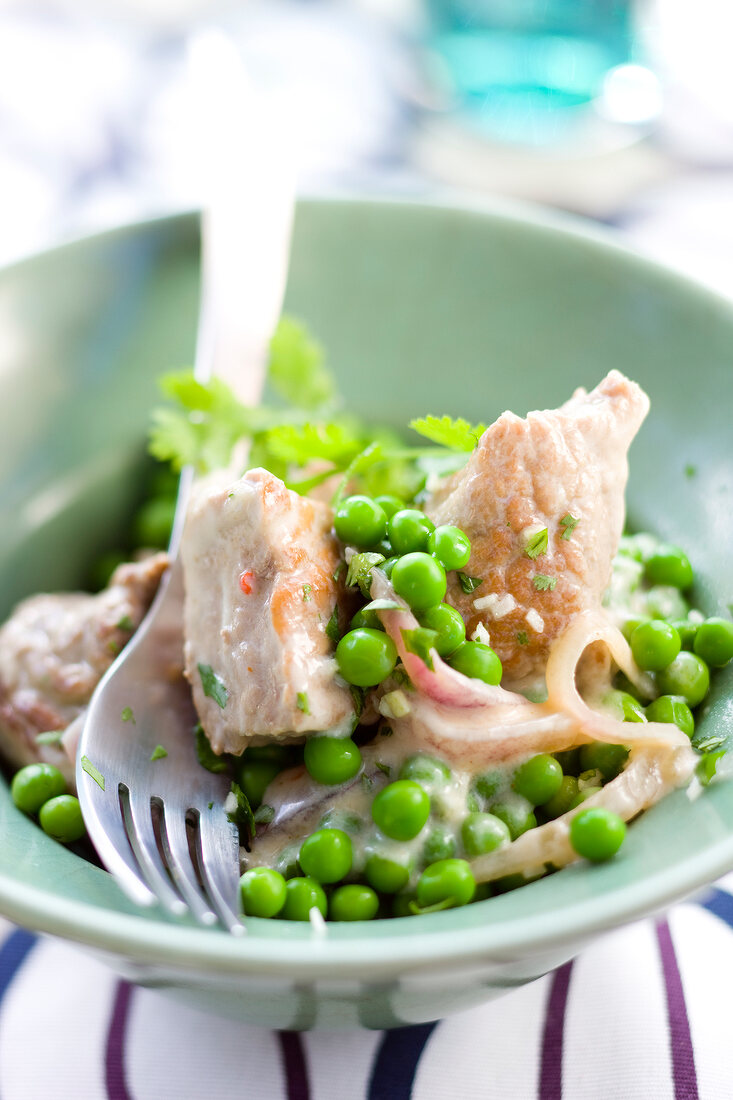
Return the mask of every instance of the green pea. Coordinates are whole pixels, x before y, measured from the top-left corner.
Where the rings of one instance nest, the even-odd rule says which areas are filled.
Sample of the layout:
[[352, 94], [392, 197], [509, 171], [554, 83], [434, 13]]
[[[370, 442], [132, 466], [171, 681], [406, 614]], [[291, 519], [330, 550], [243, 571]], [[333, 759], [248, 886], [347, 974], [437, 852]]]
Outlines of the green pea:
[[446, 826], [438, 825], [431, 829], [426, 839], [422, 852], [422, 860], [425, 866], [437, 861], [450, 858], [456, 855], [457, 845], [456, 838], [452, 831]]
[[350, 625], [351, 630], [362, 628], [366, 628], [376, 630], [385, 630], [377, 612], [371, 609], [360, 608], [354, 615], [351, 620]]
[[368, 858], [365, 868], [365, 876], [369, 885], [382, 894], [396, 894], [406, 886], [409, 879], [410, 869], [396, 860], [374, 853]]
[[625, 823], [618, 815], [602, 807], [594, 807], [581, 811], [572, 818], [570, 825], [570, 842], [577, 854], [593, 862], [602, 862], [612, 857], [622, 845], [626, 832]]
[[479, 775], [475, 780], [473, 784], [473, 788], [483, 802], [490, 802], [496, 795], [506, 785], [506, 778], [503, 772], [499, 771], [491, 771]]
[[467, 565], [471, 554], [471, 544], [469, 539], [461, 529], [455, 526], [441, 525], [431, 532], [427, 540], [427, 551], [434, 555], [447, 571], [462, 569]]
[[610, 709], [619, 720], [630, 722], [645, 722], [646, 720], [643, 707], [635, 697], [626, 692], [613, 689], [605, 694], [602, 698], [602, 703]]
[[499, 685], [502, 674], [502, 667], [500, 659], [492, 648], [479, 642], [467, 641], [461, 645], [447, 658], [447, 662], [450, 666], [468, 677], [478, 679], [490, 685]]
[[657, 684], [662, 694], [682, 696], [690, 708], [697, 706], [704, 698], [708, 691], [710, 679], [708, 667], [700, 657], [693, 653], [681, 651], [673, 662], [657, 675]]
[[461, 836], [464, 850], [469, 857], [478, 856], [492, 851], [510, 842], [511, 838], [509, 829], [505, 822], [491, 813], [472, 813], [465, 818], [461, 827]]
[[235, 768], [237, 780], [253, 809], [257, 808], [262, 802], [265, 790], [283, 768], [275, 761], [242, 759], [238, 761]]
[[381, 790], [373, 800], [371, 810], [373, 819], [378, 828], [387, 836], [393, 839], [404, 841], [409, 840], [418, 835], [426, 823], [430, 812], [430, 800], [427, 794], [419, 784], [410, 780], [397, 780]]
[[648, 721], [673, 723], [688, 736], [692, 737], [695, 727], [695, 722], [691, 710], [683, 698], [670, 695], [661, 695], [647, 707], [646, 713]]
[[67, 844], [81, 839], [86, 832], [79, 802], [77, 798], [68, 794], [62, 794], [44, 802], [39, 811], [39, 822], [44, 832], [54, 839], [62, 843]]
[[516, 838], [537, 825], [537, 820], [528, 803], [522, 797], [495, 802], [491, 807], [491, 813], [505, 823], [509, 829], [512, 840]]
[[374, 497], [375, 501], [382, 509], [389, 519], [398, 511], [405, 509], [405, 502], [396, 496], [387, 494]]
[[434, 757], [422, 753], [409, 756], [400, 767], [399, 779], [412, 780], [420, 784], [431, 796], [444, 788], [451, 779], [451, 770], [444, 762]]
[[319, 883], [309, 877], [293, 877], [286, 884], [286, 895], [284, 907], [281, 911], [281, 917], [287, 920], [308, 921], [311, 908], [317, 908], [325, 919], [327, 912], [327, 899], [322, 887]]
[[361, 495], [355, 495], [344, 500], [337, 509], [334, 519], [334, 530], [340, 540], [360, 548], [371, 547], [385, 536], [387, 529], [387, 517], [383, 509], [372, 498]]
[[265, 867], [257, 867], [247, 870], [240, 878], [240, 888], [244, 914], [264, 918], [273, 918], [282, 911], [286, 898], [286, 882], [283, 875], [272, 869]]
[[580, 764], [582, 772], [599, 771], [604, 781], [610, 781], [620, 773], [629, 755], [629, 749], [622, 745], [599, 742], [593, 742], [580, 748]]
[[700, 624], [685, 618], [675, 619], [670, 623], [677, 631], [680, 636], [682, 649], [692, 651], [694, 647], [695, 638]]
[[559, 790], [552, 798], [542, 805], [541, 810], [547, 818], [554, 819], [561, 816], [570, 809], [578, 793], [578, 782], [576, 776], [564, 775]]
[[645, 559], [645, 577], [650, 584], [657, 585], [669, 585], [684, 591], [692, 585], [694, 578], [693, 570], [688, 558], [680, 548], [669, 544], [659, 544], [656, 550]]
[[420, 907], [428, 907], [444, 901], [450, 901], [450, 907], [465, 905], [473, 899], [476, 888], [475, 880], [469, 864], [463, 859], [446, 859], [432, 864], [423, 871], [417, 885], [417, 902]]
[[570, 809], [574, 809], [581, 805], [582, 803], [602, 790], [602, 786], [587, 786], [579, 789], [577, 794], [570, 803]]
[[351, 884], [338, 887], [331, 895], [329, 903], [329, 916], [332, 921], [362, 921], [374, 919], [379, 907], [379, 900], [375, 891], [368, 886], [359, 884]]
[[425, 550], [429, 536], [434, 530], [434, 524], [421, 510], [404, 508], [391, 515], [388, 524], [388, 535], [396, 554], [403, 555]]
[[300, 848], [299, 861], [301, 868], [305, 875], [323, 884], [338, 882], [348, 874], [352, 867], [353, 852], [351, 840], [347, 833], [338, 829], [327, 828], [317, 830], [304, 840]]
[[447, 581], [444, 568], [429, 554], [418, 552], [411, 552], [400, 558], [395, 564], [392, 570], [391, 579], [395, 592], [405, 600], [414, 611], [421, 611], [441, 603], [446, 595]]
[[717, 667], [724, 667], [733, 657], [733, 622], [719, 617], [707, 618], [699, 627], [694, 642], [694, 652], [710, 666]]
[[306, 769], [313, 779], [325, 785], [334, 786], [344, 783], [355, 776], [361, 767], [362, 759], [360, 750], [351, 738], [344, 738], [321, 736], [315, 737], [311, 736], [306, 740], [304, 752], [304, 761]]
[[361, 687], [374, 687], [392, 673], [397, 661], [397, 651], [392, 639], [382, 631], [366, 628], [359, 628], [350, 631], [341, 638], [336, 649], [336, 659], [341, 676], [349, 683]]
[[57, 767], [47, 763], [34, 763], [21, 768], [14, 776], [11, 785], [11, 796], [16, 806], [26, 814], [36, 814], [45, 802], [66, 792], [67, 786], [63, 775]]
[[449, 604], [442, 603], [427, 609], [418, 615], [421, 626], [437, 631], [438, 635], [435, 647], [440, 657], [446, 657], [452, 653], [465, 641], [466, 633], [464, 620], [458, 611]]
[[175, 498], [167, 497], [152, 498], [142, 505], [132, 521], [132, 540], [137, 547], [164, 548], [168, 545], [175, 509]]
[[681, 641], [678, 633], [670, 624], [661, 620], [651, 620], [636, 627], [631, 636], [630, 645], [634, 659], [640, 668], [649, 671], [660, 671], [668, 666], [676, 657], [680, 651]]
[[561, 766], [553, 756], [546, 754], [538, 754], [523, 763], [516, 771], [513, 782], [513, 786], [516, 791], [534, 805], [539, 805], [545, 803], [556, 794], [560, 787], [563, 775]]
[[623, 672], [617, 672], [613, 682], [615, 689], [629, 695], [633, 698], [642, 703], [649, 698], [649, 695], [644, 695], [638, 687], [628, 679]]
[[642, 617], [634, 617], [625, 621], [621, 628], [622, 633], [626, 640], [630, 641], [631, 636], [636, 627], [650, 620], [648, 616]]

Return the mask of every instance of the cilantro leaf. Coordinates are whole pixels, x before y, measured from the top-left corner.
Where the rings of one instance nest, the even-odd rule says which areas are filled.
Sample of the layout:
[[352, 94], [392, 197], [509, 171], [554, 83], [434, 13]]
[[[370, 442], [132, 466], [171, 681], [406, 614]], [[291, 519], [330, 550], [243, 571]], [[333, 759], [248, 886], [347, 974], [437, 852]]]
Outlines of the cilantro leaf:
[[452, 418], [446, 415], [439, 417], [429, 415], [425, 417], [411, 420], [408, 426], [419, 434], [435, 442], [452, 450], [468, 452], [474, 450], [487, 426], [482, 423], [474, 425], [462, 418]]
[[296, 704], [298, 709], [303, 713], [310, 716], [310, 710], [308, 696], [306, 692], [298, 692], [296, 698]]
[[557, 582], [557, 578], [541, 574], [535, 574], [533, 581], [534, 588], [538, 591], [551, 591], [555, 589]]
[[284, 400], [290, 404], [303, 409], [314, 409], [333, 401], [335, 394], [335, 386], [333, 378], [325, 365], [325, 356], [323, 348], [308, 332], [303, 324], [293, 318], [282, 316], [271, 339], [268, 372], [268, 380]]
[[267, 825], [271, 823], [275, 816], [275, 808], [263, 802], [254, 812], [254, 823]]
[[105, 781], [104, 777], [99, 771], [91, 762], [88, 757], [85, 755], [81, 757], [81, 762], [82, 770], [88, 774], [98, 785], [104, 792], [105, 789]]
[[358, 585], [363, 595], [368, 598], [370, 594], [371, 576], [372, 570], [386, 560], [383, 554], [372, 552], [361, 552], [353, 555], [349, 564], [346, 580], [346, 587]]
[[529, 640], [527, 632], [523, 631], [518, 631], [516, 637], [518, 644], [523, 646], [528, 644]]
[[472, 577], [459, 570], [457, 573], [457, 577], [462, 591], [466, 594], [470, 594], [476, 590], [483, 582], [483, 578]]
[[38, 733], [35, 737], [36, 743], [40, 745], [56, 745], [60, 744], [65, 732], [64, 730], [52, 730]]
[[201, 724], [199, 722], [194, 729], [195, 745], [199, 764], [208, 771], [217, 774], [223, 774], [229, 770], [229, 762], [226, 757], [215, 754]]
[[168, 752], [162, 745], [158, 744], [154, 749], [152, 753], [150, 758], [151, 762], [164, 758], [168, 756]]
[[236, 802], [236, 807], [227, 813], [228, 819], [240, 829], [244, 829], [247, 835], [250, 839], [256, 836], [256, 826], [254, 817], [249, 800], [239, 784], [232, 780], [231, 789], [231, 793], [235, 796]]
[[211, 698], [221, 709], [225, 708], [228, 700], [229, 694], [227, 689], [220, 677], [215, 673], [210, 665], [199, 663], [197, 667], [200, 675], [203, 691], [205, 696]]
[[[329, 422], [294, 424], [283, 424], [269, 429], [262, 434], [261, 442], [270, 454], [284, 463], [302, 467], [315, 459], [330, 461], [339, 470], [344, 469], [365, 446], [363, 431], [358, 431], [346, 422]], [[328, 476], [333, 471], [327, 471]]]
[[714, 752], [707, 752], [702, 756], [695, 769], [696, 775], [702, 785], [707, 786], [710, 784], [716, 773], [718, 761], [725, 755], [725, 751], [722, 750]]
[[336, 645], [339, 641], [341, 636], [339, 622], [339, 606], [337, 602], [325, 628], [325, 632], [328, 638]]
[[419, 627], [414, 629], [402, 629], [401, 633], [404, 644], [407, 651], [417, 656], [424, 662], [428, 669], [433, 670], [434, 664], [430, 651], [434, 648], [438, 638], [438, 632], [424, 627]]
[[215, 378], [204, 384], [196, 380], [191, 369], [165, 375], [160, 381], [160, 390], [175, 404], [153, 410], [149, 444], [149, 452], [160, 461], [169, 462], [176, 471], [191, 463], [202, 472], [225, 466], [230, 459], [232, 448], [239, 439], [252, 433], [262, 416], [261, 411], [247, 409], [237, 400], [232, 391], [222, 380]]
[[572, 534], [579, 521], [577, 518], [568, 513], [560, 519], [560, 525], [563, 529], [561, 536], [562, 539], [567, 541], [571, 538]]
[[548, 529], [545, 527], [540, 530], [533, 533], [529, 538], [525, 546], [524, 551], [529, 558], [534, 560], [542, 554], [546, 553], [548, 546]]

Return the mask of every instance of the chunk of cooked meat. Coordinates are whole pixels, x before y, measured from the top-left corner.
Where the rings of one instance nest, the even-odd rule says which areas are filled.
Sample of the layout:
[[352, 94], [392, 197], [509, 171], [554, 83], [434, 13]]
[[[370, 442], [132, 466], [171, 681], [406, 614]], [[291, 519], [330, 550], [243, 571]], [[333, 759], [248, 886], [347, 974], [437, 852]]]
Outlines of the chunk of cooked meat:
[[[338, 543], [331, 532], [332, 511], [326, 504], [299, 496], [266, 470], [254, 469], [229, 487], [201, 487], [190, 507], [181, 547], [185, 586], [185, 634], [186, 674], [192, 686], [195, 705], [214, 751], [240, 753], [250, 744], [266, 739], [297, 740], [307, 732], [338, 727], [352, 716], [353, 706], [349, 690], [335, 679], [336, 665], [326, 627], [342, 591], [333, 577], [339, 563]], [[211, 689], [213, 673], [226, 691]]]
[[[469, 636], [483, 623], [510, 682], [528, 681], [542, 674], [551, 644], [579, 611], [598, 607], [610, 579], [612, 562], [623, 527], [628, 448], [648, 410], [649, 400], [639, 386], [613, 370], [591, 393], [580, 388], [560, 409], [529, 413], [525, 420], [507, 411], [485, 432], [465, 467], [439, 487], [425, 506], [435, 523], [459, 525], [472, 539], [472, 556], [464, 572], [483, 581], [472, 593], [466, 594], [452, 575], [447, 599], [462, 612]], [[541, 551], [544, 528], [547, 532], [547, 548]]]
[[40, 732], [66, 729], [83, 711], [100, 679], [140, 623], [149, 606], [169, 561], [162, 552], [140, 562], [123, 564], [116, 569], [107, 588], [95, 595], [83, 593], [39, 594], [20, 603], [0, 630], [0, 752], [15, 768], [40, 759], [56, 764], [69, 776], [73, 767], [62, 749], [54, 745], [39, 745], [35, 738]]

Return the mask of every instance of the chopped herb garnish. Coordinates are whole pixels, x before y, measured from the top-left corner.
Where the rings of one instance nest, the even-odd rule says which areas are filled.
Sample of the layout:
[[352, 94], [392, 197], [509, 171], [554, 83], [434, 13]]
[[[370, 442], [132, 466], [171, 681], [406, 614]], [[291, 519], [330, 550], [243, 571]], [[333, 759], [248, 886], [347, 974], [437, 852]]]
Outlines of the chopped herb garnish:
[[129, 705], [123, 708], [121, 714], [121, 718], [123, 722], [131, 721], [135, 726], [136, 722], [132, 708]]
[[64, 735], [65, 730], [53, 730], [49, 731], [44, 731], [36, 735], [35, 740], [38, 745], [53, 745], [60, 744]]
[[483, 578], [472, 577], [459, 570], [457, 573], [457, 577], [462, 591], [466, 594], [470, 594], [476, 590], [483, 582]]
[[298, 692], [296, 698], [296, 704], [298, 709], [303, 713], [310, 716], [310, 710], [308, 696], [306, 692]]
[[381, 727], [380, 732], [381, 737], [389, 737], [393, 735], [393, 731], [392, 727], [386, 724]]
[[104, 777], [96, 767], [91, 762], [88, 757], [85, 755], [81, 757], [81, 761], [82, 770], [88, 774], [104, 792], [105, 789], [105, 781]]
[[417, 656], [424, 662], [428, 669], [433, 670], [434, 664], [430, 651], [434, 648], [438, 638], [438, 632], [424, 627], [419, 627], [414, 629], [402, 629], [401, 633], [404, 644], [407, 651]]
[[696, 775], [702, 785], [705, 786], [709, 785], [716, 773], [718, 761], [725, 755], [725, 750], [714, 752], [707, 752], [701, 758], [696, 767]]
[[204, 695], [210, 698], [223, 710], [226, 706], [229, 693], [223, 682], [213, 670], [211, 666], [199, 663], [198, 668], [201, 679]]
[[362, 612], [385, 610], [405, 610], [404, 605], [389, 599], [376, 599], [363, 606], [361, 609]]
[[551, 591], [555, 589], [557, 582], [557, 578], [542, 574], [536, 574], [533, 579], [533, 585], [537, 591]]
[[292, 318], [285, 316], [280, 319], [270, 342], [270, 351], [268, 367], [268, 380], [288, 404], [304, 409], [314, 409], [333, 400], [335, 393], [334, 380], [325, 365], [325, 353], [323, 348], [310, 334], [302, 323]]
[[383, 554], [371, 552], [362, 552], [354, 554], [349, 565], [346, 581], [346, 587], [358, 585], [364, 597], [368, 599], [370, 594], [371, 576], [372, 570], [386, 560]]
[[411, 691], [412, 688], [412, 684], [406, 671], [403, 666], [398, 666], [392, 674], [392, 680], [397, 687], [404, 687]]
[[523, 631], [518, 631], [516, 635], [516, 639], [518, 644], [523, 646], [528, 644], [529, 640], [527, 632]]
[[365, 689], [359, 687], [355, 685], [350, 685], [350, 692], [357, 719], [360, 718], [363, 712], [366, 693]]
[[373, 786], [373, 780], [366, 773], [362, 773], [360, 781], [363, 788], [367, 792], [372, 790]]
[[385, 763], [379, 761], [375, 761], [376, 766], [385, 776], [389, 777], [391, 774], [391, 766]]
[[333, 574], [332, 573], [332, 578], [335, 583], [338, 583], [340, 577], [345, 567], [345, 563], [342, 559], [338, 564]]
[[687, 464], [684, 471], [686, 476], [689, 478], [695, 477], [697, 474], [697, 467], [692, 464]]
[[258, 824], [266, 825], [271, 823], [275, 816], [275, 811], [274, 807], [263, 803], [254, 812], [254, 821]]
[[701, 754], [713, 752], [724, 747], [727, 739], [725, 735], [713, 734], [698, 740], [694, 734], [692, 738], [692, 745], [695, 750]]
[[229, 762], [226, 757], [215, 754], [201, 724], [200, 723], [195, 726], [194, 732], [196, 751], [199, 764], [207, 770], [215, 774], [221, 774], [229, 771]]
[[470, 452], [475, 449], [481, 436], [486, 429], [486, 425], [482, 423], [473, 425], [462, 418], [452, 418], [446, 415], [439, 417], [429, 415], [425, 417], [411, 420], [408, 426], [421, 435], [440, 445], [456, 451]]
[[134, 624], [129, 614], [127, 614], [122, 616], [116, 624], [116, 628], [123, 631], [134, 631]]
[[162, 745], [158, 744], [154, 749], [152, 753], [150, 758], [151, 762], [164, 758], [168, 756], [168, 752]]
[[231, 788], [231, 793], [235, 796], [236, 802], [236, 807], [227, 813], [228, 820], [239, 828], [245, 830], [249, 838], [253, 838], [256, 834], [256, 826], [254, 816], [248, 799], [240, 786], [234, 781], [232, 781]]
[[118, 643], [112, 639], [108, 641], [107, 646], [108, 652], [114, 656], [118, 655], [120, 651], [120, 647]]
[[211, 801], [207, 804], [207, 808], [210, 810], [213, 809], [214, 803], [215, 802]]
[[303, 601], [306, 602], [310, 601], [312, 597], [312, 587], [309, 583], [305, 583], [302, 587], [303, 593]]
[[579, 521], [580, 520], [569, 513], [560, 519], [560, 525], [563, 529], [561, 536], [562, 540], [569, 540], [571, 537], [573, 532]]
[[546, 527], [532, 534], [528, 540], [524, 551], [530, 559], [535, 560], [537, 557], [546, 552], [548, 545], [548, 529]]
[[328, 638], [336, 645], [340, 639], [339, 612], [338, 602], [335, 606], [332, 613], [325, 628], [325, 632]]

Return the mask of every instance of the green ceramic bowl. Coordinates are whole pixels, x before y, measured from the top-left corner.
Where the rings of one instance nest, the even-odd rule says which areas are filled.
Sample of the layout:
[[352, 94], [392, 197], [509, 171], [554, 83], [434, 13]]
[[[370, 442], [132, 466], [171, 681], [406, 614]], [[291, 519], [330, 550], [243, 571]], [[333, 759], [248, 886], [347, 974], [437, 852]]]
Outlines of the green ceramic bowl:
[[[325, 344], [347, 399], [366, 416], [400, 425], [426, 410], [489, 420], [507, 407], [519, 413], [561, 403], [577, 385], [592, 385], [617, 366], [647, 388], [653, 409], [631, 452], [630, 520], [687, 547], [701, 579], [695, 601], [707, 613], [724, 613], [733, 592], [732, 308], [709, 293], [621, 249], [595, 232], [540, 215], [404, 203], [308, 201], [298, 208], [286, 309], [304, 318]], [[3, 785], [0, 794], [0, 911], [19, 923], [87, 945], [125, 976], [219, 1013], [282, 1028], [353, 1026], [378, 1027], [425, 1021], [478, 1003], [563, 963], [600, 931], [661, 908], [733, 866], [733, 785], [721, 781], [694, 802], [678, 791], [633, 825], [621, 854], [605, 866], [577, 865], [512, 893], [461, 909], [417, 918], [330, 927], [326, 940], [314, 939], [308, 926], [252, 920], [242, 940], [134, 909], [107, 874], [52, 842], [14, 808]], [[64, 247], [0, 272], [0, 612], [30, 592], [77, 585], [90, 558], [124, 527], [134, 496], [157, 374], [192, 359], [197, 302], [197, 222], [189, 215], [140, 225]], [[733, 668], [717, 676], [703, 722], [711, 730], [733, 731]]]

